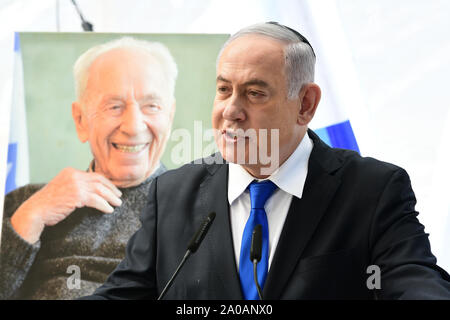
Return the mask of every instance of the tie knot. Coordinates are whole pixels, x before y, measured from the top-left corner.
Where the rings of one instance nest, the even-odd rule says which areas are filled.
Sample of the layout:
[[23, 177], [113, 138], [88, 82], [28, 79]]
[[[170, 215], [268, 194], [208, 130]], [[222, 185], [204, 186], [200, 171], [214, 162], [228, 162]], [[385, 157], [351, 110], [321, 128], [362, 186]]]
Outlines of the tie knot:
[[269, 180], [258, 182], [254, 181], [250, 184], [248, 188], [250, 192], [251, 206], [252, 209], [263, 209], [266, 202], [277, 188], [277, 187], [273, 182]]

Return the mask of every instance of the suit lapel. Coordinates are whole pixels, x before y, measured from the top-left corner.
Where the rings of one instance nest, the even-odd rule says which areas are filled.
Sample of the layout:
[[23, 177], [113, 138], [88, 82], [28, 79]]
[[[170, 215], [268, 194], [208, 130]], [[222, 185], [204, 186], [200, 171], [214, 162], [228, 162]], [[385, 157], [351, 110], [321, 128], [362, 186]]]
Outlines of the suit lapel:
[[227, 195], [228, 175], [228, 165], [212, 165], [207, 168], [211, 175], [204, 180], [200, 186], [199, 194], [201, 198], [201, 202], [205, 212], [216, 212], [216, 217], [210, 231], [211, 241], [208, 242], [210, 247], [211, 253], [214, 260], [212, 270], [216, 272], [222, 283], [222, 286], [225, 293], [226, 299], [242, 299], [239, 277], [237, 272], [232, 237], [229, 213], [229, 208]]
[[314, 143], [314, 147], [309, 160], [308, 169], [308, 173], [303, 193], [302, 199], [294, 197], [291, 204], [276, 250], [263, 291], [265, 299], [279, 299], [297, 264], [304, 250], [312, 236], [336, 191], [340, 183], [339, 179], [332, 175], [333, 171], [340, 167], [341, 163], [334, 153], [330, 152], [331, 149], [324, 144], [313, 132], [307, 131]]

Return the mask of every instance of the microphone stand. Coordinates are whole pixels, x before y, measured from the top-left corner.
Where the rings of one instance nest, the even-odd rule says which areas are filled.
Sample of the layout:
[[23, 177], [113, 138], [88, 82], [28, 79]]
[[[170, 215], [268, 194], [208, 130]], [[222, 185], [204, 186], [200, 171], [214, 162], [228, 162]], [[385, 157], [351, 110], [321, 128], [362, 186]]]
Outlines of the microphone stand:
[[172, 285], [172, 284], [180, 270], [191, 254], [192, 252], [189, 250], [187, 250], [182, 260], [178, 266], [176, 270], [164, 288], [157, 300], [161, 300], [165, 295], [168, 290]]
[[173, 282], [184, 264], [193, 252], [195, 253], [203, 240], [211, 225], [215, 218], [216, 214], [215, 212], [211, 212], [203, 221], [200, 227], [194, 235], [189, 244], [186, 252], [180, 263], [172, 276], [162, 291], [157, 300], [161, 300], [165, 295], [168, 290], [172, 285]]
[[253, 265], [253, 269], [254, 281], [257, 289], [258, 295], [260, 300], [263, 300], [262, 292], [258, 281], [257, 272], [257, 265], [261, 259], [262, 253], [262, 228], [261, 224], [259, 224], [254, 227], [252, 234], [251, 246], [250, 251], [250, 260], [252, 261]]
[[263, 300], [262, 293], [258, 280], [257, 275], [257, 265], [259, 261], [255, 259], [254, 258], [253, 263], [254, 281], [257, 289], [258, 295], [260, 300]]

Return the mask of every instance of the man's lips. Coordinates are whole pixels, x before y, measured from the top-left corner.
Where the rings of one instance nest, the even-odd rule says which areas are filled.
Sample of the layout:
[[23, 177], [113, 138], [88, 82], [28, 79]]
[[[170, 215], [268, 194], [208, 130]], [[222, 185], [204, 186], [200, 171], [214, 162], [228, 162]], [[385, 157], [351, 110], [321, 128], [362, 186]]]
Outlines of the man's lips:
[[239, 140], [244, 139], [248, 139], [251, 138], [247, 135], [246, 135], [244, 130], [242, 129], [231, 130], [229, 129], [223, 129], [221, 132], [224, 139], [228, 142], [236, 142]]
[[122, 152], [129, 153], [137, 153], [141, 151], [147, 146], [149, 145], [149, 143], [131, 144], [126, 144], [112, 143], [113, 147], [118, 150]]

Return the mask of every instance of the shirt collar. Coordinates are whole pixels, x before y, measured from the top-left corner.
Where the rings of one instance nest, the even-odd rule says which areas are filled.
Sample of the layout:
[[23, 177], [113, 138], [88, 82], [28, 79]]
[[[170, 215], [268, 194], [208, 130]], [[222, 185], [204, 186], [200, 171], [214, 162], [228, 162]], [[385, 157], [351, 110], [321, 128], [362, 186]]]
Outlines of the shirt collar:
[[[277, 185], [282, 190], [301, 199], [308, 170], [308, 163], [311, 152], [313, 148], [313, 143], [307, 132], [291, 156], [271, 175], [267, 178]], [[255, 178], [251, 175], [240, 165], [229, 162], [229, 168], [228, 191], [228, 200], [230, 205], [245, 191], [248, 186]]]

